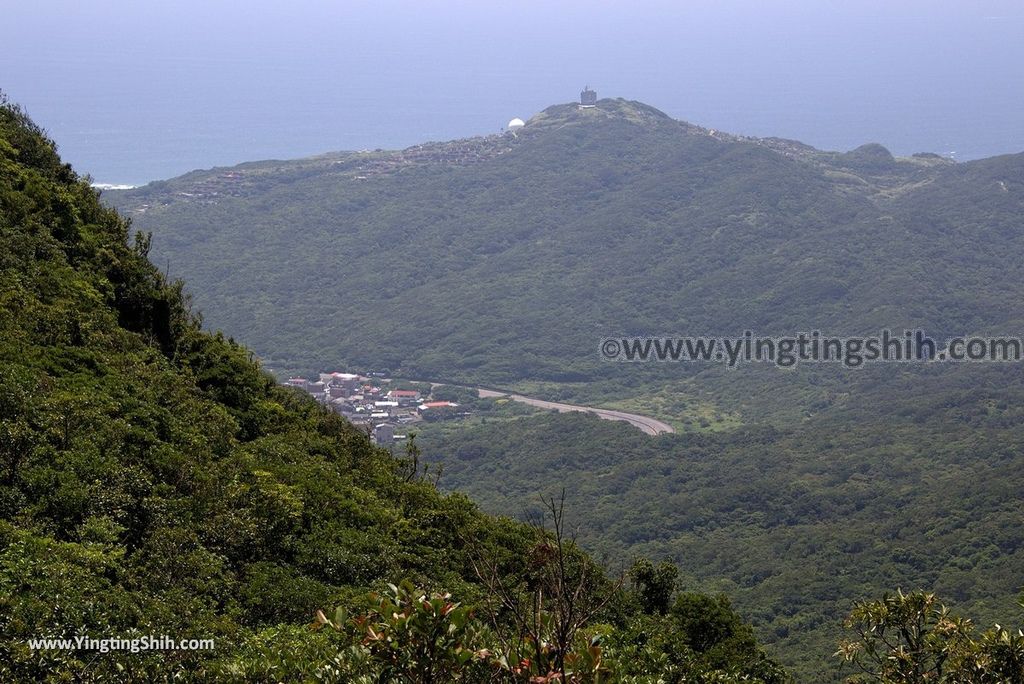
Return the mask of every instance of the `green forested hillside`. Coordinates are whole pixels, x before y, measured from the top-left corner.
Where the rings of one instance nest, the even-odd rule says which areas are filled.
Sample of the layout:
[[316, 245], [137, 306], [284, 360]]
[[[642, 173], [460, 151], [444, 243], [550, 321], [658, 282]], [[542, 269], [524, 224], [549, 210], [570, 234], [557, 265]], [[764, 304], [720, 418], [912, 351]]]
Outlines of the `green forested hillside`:
[[[280, 387], [254, 362], [250, 351], [224, 336], [203, 332], [178, 281], [170, 281], [147, 259], [149, 237], [129, 234], [129, 223], [99, 203], [96, 192], [59, 159], [51, 142], [15, 106], [0, 106], [0, 682], [305, 681], [374, 682], [519, 681], [548, 676], [570, 681], [739, 680], [786, 682], [786, 673], [763, 653], [726, 598], [684, 593], [675, 598], [670, 568], [638, 564], [625, 585], [606, 575], [548, 520], [549, 531], [481, 513], [464, 496], [440, 494], [417, 467], [414, 453], [396, 459], [339, 417]], [[31, 638], [214, 639], [214, 650], [131, 651], [32, 647]]]
[[565, 486], [584, 545], [599, 556], [621, 562], [638, 555], [671, 560], [681, 568], [683, 585], [727, 593], [752, 620], [758, 633], [804, 681], [828, 681], [836, 676], [834, 665], [821, 655], [840, 637], [843, 617], [859, 597], [878, 595], [888, 587], [932, 589], [983, 625], [1020, 623], [1021, 611], [1012, 601], [1021, 592], [1024, 545], [1020, 493], [1024, 488], [1024, 425], [1020, 410], [1024, 397], [1020, 391], [998, 400], [981, 392], [888, 403], [889, 414], [822, 419], [789, 428], [747, 427], [716, 434], [688, 433], [651, 438], [628, 426], [578, 414], [526, 418], [437, 435], [429, 425], [420, 436], [429, 461], [444, 464], [443, 486], [468, 492], [491, 512], [516, 514], [538, 505], [540, 495]]
[[[881, 327], [922, 327], [937, 335], [1007, 329], [1021, 323], [1018, 301], [1024, 240], [1018, 219], [1024, 210], [1024, 155], [956, 164], [928, 155], [896, 160], [877, 144], [843, 154], [820, 152], [791, 141], [737, 138], [675, 121], [642, 104], [603, 99], [593, 111], [558, 105], [534, 117], [519, 134], [416, 147], [402, 152], [351, 153], [289, 162], [265, 162], [193, 174], [106, 197], [153, 234], [157, 262], [186, 279], [209, 323], [246, 339], [274, 368], [316, 370], [325, 364], [389, 368], [406, 376], [507, 384], [527, 380], [571, 381], [630, 380], [645, 370], [603, 366], [595, 351], [601, 336], [620, 334], [783, 334], [815, 328], [842, 335], [875, 332]], [[654, 378], [688, 376], [692, 369], [660, 367]]]

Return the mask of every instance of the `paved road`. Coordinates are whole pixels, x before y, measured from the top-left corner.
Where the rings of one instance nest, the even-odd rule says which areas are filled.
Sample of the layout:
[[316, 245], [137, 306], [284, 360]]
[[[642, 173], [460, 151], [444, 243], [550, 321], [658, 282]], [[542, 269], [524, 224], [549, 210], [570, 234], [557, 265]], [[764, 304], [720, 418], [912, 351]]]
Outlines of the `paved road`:
[[555, 410], [559, 412], [571, 412], [575, 411], [591, 413], [596, 415], [603, 419], [628, 422], [649, 435], [655, 435], [675, 432], [674, 428], [664, 422], [648, 417], [616, 410], [581, 406], [543, 400], [506, 392], [483, 389], [478, 389], [479, 396], [483, 398], [506, 397], [514, 401], [525, 403], [536, 407]]

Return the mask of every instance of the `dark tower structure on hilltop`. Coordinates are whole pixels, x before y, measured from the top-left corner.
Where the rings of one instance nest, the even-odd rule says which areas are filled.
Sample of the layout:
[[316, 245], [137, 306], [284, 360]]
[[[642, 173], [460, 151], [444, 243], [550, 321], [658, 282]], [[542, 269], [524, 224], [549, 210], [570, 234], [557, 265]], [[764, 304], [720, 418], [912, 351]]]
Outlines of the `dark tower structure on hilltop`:
[[596, 107], [597, 95], [596, 91], [590, 89], [588, 84], [580, 94], [580, 107]]

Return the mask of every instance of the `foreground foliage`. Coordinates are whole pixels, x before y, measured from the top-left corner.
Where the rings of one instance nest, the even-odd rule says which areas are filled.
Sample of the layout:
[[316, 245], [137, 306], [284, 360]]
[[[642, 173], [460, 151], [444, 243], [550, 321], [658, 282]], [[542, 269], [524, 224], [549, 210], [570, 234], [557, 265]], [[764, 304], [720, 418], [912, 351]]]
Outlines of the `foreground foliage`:
[[846, 626], [856, 634], [856, 638], [843, 641], [836, 655], [860, 673], [846, 680], [852, 684], [875, 682], [890, 684], [960, 683], [965, 684], [1006, 684], [1024, 681], [1024, 632], [996, 626], [978, 635], [971, 621], [954, 615], [929, 592], [897, 593], [878, 600], [858, 603], [848, 618]]

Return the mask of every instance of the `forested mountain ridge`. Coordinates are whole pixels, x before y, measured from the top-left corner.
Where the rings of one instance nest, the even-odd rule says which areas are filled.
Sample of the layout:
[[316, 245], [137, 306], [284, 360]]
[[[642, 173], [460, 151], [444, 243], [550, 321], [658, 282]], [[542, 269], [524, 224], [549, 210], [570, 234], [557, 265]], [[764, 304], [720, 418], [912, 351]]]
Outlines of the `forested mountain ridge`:
[[[691, 393], [720, 391], [718, 368], [661, 366], [655, 370], [604, 365], [595, 350], [601, 336], [621, 334], [789, 334], [814, 328], [842, 335], [873, 333], [882, 327], [924, 328], [935, 335], [1009, 330], [1021, 322], [1018, 300], [1024, 242], [1017, 220], [1024, 210], [1024, 155], [1011, 155], [958, 165], [930, 154], [898, 159], [876, 144], [845, 153], [823, 152], [789, 140], [741, 138], [674, 120], [644, 104], [602, 99], [593, 110], [562, 104], [543, 111], [514, 134], [426, 145], [399, 152], [348, 153], [288, 162], [263, 162], [204, 172], [104, 196], [154, 233], [154, 259], [187, 280], [210, 324], [246, 339], [275, 370], [317, 371], [326, 365], [387, 368], [408, 376], [507, 386], [525, 382], [610, 383], [642, 396], [655, 383], [697, 378]], [[240, 196], [227, 189], [234, 183], [249, 188]]]
[[[178, 281], [171, 281], [148, 260], [149, 239], [99, 202], [97, 193], [55, 154], [55, 147], [19, 108], [0, 102], [0, 630], [0, 681], [147, 681], [525, 681], [540, 677], [571, 681], [701, 678], [785, 682], [788, 675], [761, 650], [726, 598], [676, 592], [672, 567], [635, 564], [627, 586], [608, 576], [561, 533], [485, 515], [463, 496], [442, 496], [417, 464], [415, 449], [397, 459], [344, 420], [274, 382], [236, 341], [204, 332]], [[80, 646], [39, 648], [33, 638], [212, 639], [212, 650], [132, 650]], [[519, 620], [528, 602], [534, 622]]]

